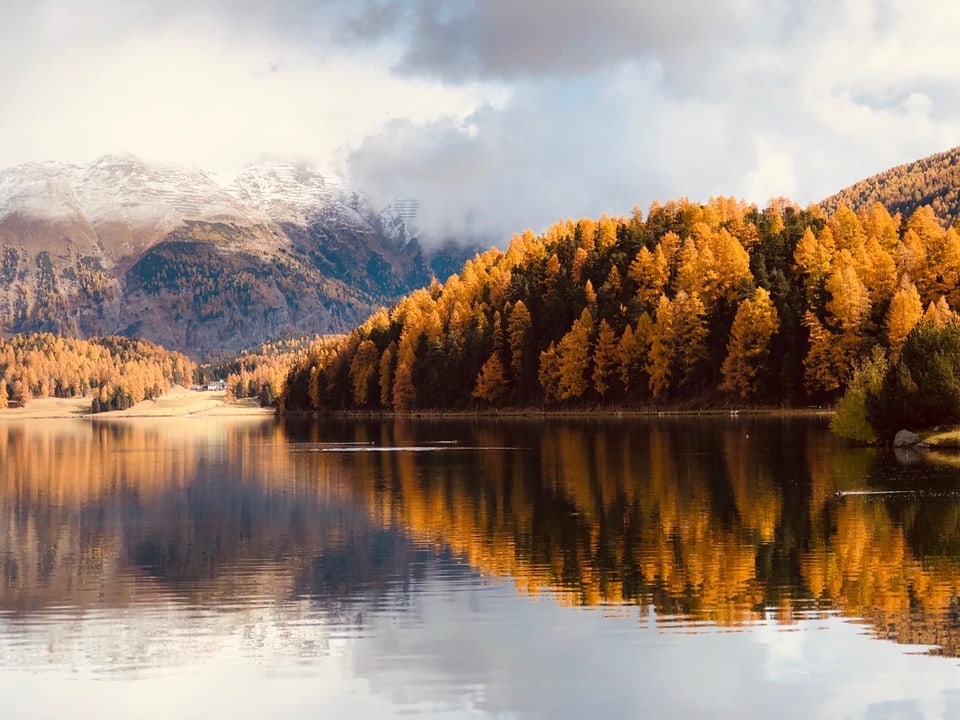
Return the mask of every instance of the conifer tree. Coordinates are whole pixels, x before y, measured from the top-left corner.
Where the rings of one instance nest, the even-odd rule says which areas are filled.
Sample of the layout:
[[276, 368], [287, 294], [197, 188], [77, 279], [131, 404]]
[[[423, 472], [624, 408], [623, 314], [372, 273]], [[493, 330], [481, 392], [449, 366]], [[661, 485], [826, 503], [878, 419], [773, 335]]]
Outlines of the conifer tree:
[[589, 310], [585, 308], [570, 330], [561, 340], [557, 347], [557, 354], [559, 374], [559, 396], [561, 400], [581, 398], [587, 388], [587, 373], [590, 361], [590, 339], [593, 329], [593, 320]]
[[495, 406], [499, 405], [508, 395], [509, 389], [505, 369], [498, 353], [494, 352], [483, 365], [478, 375], [472, 396], [486, 401]]
[[770, 341], [779, 328], [779, 317], [767, 291], [762, 288], [757, 288], [752, 299], [744, 300], [738, 308], [733, 324], [727, 348], [727, 355], [723, 365], [723, 381], [719, 388], [737, 395], [745, 400], [757, 392], [760, 379], [764, 372], [768, 370], [767, 363], [770, 351]]
[[605, 318], [600, 323], [593, 359], [593, 371], [592, 376], [593, 386], [603, 401], [613, 381], [617, 376], [619, 367], [617, 347], [617, 340], [613, 330]]
[[890, 350], [890, 358], [894, 363], [898, 359], [901, 347], [909, 333], [921, 318], [923, 314], [923, 307], [917, 289], [908, 276], [904, 276], [898, 290], [891, 300], [886, 322], [887, 334]]

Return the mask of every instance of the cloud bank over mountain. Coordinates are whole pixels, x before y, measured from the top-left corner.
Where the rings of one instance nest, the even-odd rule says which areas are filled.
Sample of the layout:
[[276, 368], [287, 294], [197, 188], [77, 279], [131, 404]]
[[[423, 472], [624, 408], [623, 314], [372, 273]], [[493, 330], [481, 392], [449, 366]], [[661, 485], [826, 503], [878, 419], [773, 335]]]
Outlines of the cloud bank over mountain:
[[147, 2], [41, 0], [0, 6], [0, 82], [4, 88], [0, 166], [45, 159], [89, 159], [108, 152], [132, 151], [145, 157], [230, 172], [266, 153], [335, 170], [381, 201], [413, 196], [420, 201], [419, 225], [428, 235], [480, 237], [502, 245], [511, 233], [570, 215], [621, 214], [656, 199], [732, 194], [759, 203], [784, 194], [803, 203], [817, 201], [860, 177], [960, 143], [960, 82], [952, 63], [960, 7], [943, 0], [918, 5], [904, 0], [788, 3], [781, 0], [719, 0], [713, 3], [624, 3], [619, 0], [512, 2], [497, 0], [238, 1]]

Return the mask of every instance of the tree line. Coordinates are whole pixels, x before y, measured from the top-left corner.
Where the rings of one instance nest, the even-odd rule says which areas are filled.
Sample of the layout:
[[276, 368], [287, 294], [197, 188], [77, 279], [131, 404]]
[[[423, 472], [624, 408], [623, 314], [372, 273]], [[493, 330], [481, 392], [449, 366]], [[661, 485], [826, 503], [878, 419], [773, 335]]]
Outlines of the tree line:
[[960, 146], [945, 152], [939, 153], [899, 166], [858, 182], [825, 200], [820, 204], [829, 212], [835, 212], [842, 204], [857, 209], [879, 202], [893, 212], [909, 215], [918, 207], [925, 204], [929, 205], [940, 220], [948, 225], [960, 220]]
[[630, 217], [565, 220], [536, 235], [530, 231], [514, 236], [505, 252], [495, 248], [476, 256], [446, 281], [409, 294], [390, 309], [381, 309], [354, 331], [293, 364], [280, 401], [286, 410], [386, 409], [403, 412], [425, 409], [519, 406], [580, 407], [697, 404], [724, 402], [797, 405], [834, 402], [846, 387], [856, 363], [877, 345], [895, 357], [920, 317], [941, 323], [949, 321], [960, 302], [960, 237], [956, 227], [945, 227], [928, 206], [903, 217], [876, 204], [856, 212], [842, 205], [831, 215], [815, 205], [805, 209], [780, 198], [763, 209], [728, 198], [716, 198], [703, 205], [684, 200], [653, 204], [645, 217], [636, 207]]
[[49, 333], [15, 335], [7, 340], [0, 338], [0, 408], [25, 406], [31, 399], [50, 397], [91, 397], [91, 413], [126, 408], [140, 401], [153, 398], [177, 384], [190, 385], [196, 366], [188, 357], [145, 340], [113, 336], [84, 340], [75, 339]]
[[224, 377], [226, 386], [226, 403], [232, 403], [247, 398], [256, 399], [262, 408], [275, 405], [292, 366], [306, 362], [310, 357], [317, 357], [338, 348], [342, 338], [336, 335], [321, 336], [311, 335], [299, 335], [261, 343], [255, 348], [202, 365], [197, 370], [201, 382]]

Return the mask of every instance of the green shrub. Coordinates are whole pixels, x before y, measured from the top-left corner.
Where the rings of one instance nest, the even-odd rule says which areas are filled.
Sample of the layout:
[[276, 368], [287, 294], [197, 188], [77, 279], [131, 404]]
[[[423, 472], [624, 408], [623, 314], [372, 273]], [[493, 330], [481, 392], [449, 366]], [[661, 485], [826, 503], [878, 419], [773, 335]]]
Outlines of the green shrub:
[[875, 346], [869, 357], [856, 364], [852, 378], [845, 393], [839, 401], [830, 425], [832, 431], [842, 437], [863, 443], [872, 444], [878, 440], [877, 433], [868, 421], [866, 405], [868, 395], [877, 395], [881, 390], [885, 376], [889, 369], [890, 365], [885, 352], [880, 346]]

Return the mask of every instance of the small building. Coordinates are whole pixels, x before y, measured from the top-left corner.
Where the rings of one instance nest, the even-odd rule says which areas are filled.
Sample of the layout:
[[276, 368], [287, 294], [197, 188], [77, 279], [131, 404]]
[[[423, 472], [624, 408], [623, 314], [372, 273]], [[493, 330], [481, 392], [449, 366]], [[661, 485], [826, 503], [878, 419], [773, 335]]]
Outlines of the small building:
[[222, 379], [218, 379], [207, 383], [206, 388], [207, 391], [226, 391], [226, 381]]

